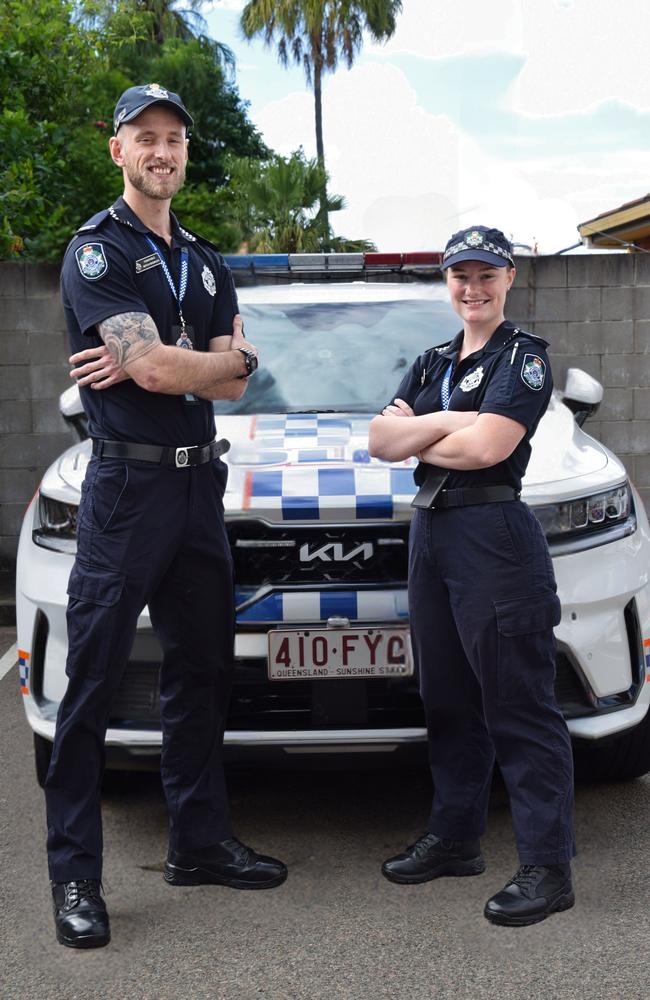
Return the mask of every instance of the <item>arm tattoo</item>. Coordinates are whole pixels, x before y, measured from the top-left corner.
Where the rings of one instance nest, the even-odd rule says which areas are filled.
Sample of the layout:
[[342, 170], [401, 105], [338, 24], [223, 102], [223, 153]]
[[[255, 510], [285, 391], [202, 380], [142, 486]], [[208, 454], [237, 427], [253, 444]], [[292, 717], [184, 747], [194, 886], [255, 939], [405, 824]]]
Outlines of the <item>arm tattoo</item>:
[[161, 343], [156, 326], [151, 316], [145, 313], [135, 312], [128, 312], [111, 317], [98, 324], [100, 335], [116, 364], [123, 368], [131, 362], [147, 353], [154, 347]]

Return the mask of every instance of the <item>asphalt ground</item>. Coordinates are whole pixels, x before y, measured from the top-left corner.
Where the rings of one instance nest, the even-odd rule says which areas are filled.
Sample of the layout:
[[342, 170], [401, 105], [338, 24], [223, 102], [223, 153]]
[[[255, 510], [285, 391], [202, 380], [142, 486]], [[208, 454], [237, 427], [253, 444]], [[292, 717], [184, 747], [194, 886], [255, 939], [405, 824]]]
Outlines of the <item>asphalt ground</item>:
[[[55, 942], [45, 856], [43, 798], [34, 776], [31, 733], [23, 714], [16, 667], [0, 681], [0, 997], [4, 1000], [178, 1000], [385, 1000], [645, 1000], [650, 994], [648, 875], [650, 868], [650, 780], [578, 787], [576, 814], [580, 853], [575, 863], [576, 908], [532, 927], [513, 929], [491, 926], [482, 916], [483, 903], [515, 871], [516, 861], [506, 795], [495, 783], [484, 850], [489, 868], [481, 877], [439, 880], [411, 888], [389, 884], [379, 873], [380, 861], [423, 832], [431, 792], [425, 767], [361, 771], [353, 758], [344, 772], [257, 770], [231, 774], [230, 787], [237, 834], [245, 841], [289, 864], [289, 881], [273, 891], [248, 892], [219, 887], [176, 888], [165, 885], [160, 875], [166, 852], [166, 815], [159, 779], [150, 773], [110, 777], [104, 790], [105, 893], [111, 916], [113, 940], [106, 949], [84, 952], [63, 948]], [[13, 630], [0, 628], [0, 658], [15, 640]]]

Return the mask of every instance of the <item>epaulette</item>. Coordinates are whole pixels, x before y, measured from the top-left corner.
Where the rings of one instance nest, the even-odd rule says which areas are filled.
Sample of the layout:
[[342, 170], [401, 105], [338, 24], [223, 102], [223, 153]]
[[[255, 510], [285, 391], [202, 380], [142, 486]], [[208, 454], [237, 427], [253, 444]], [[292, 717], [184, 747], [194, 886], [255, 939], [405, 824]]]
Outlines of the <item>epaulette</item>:
[[546, 348], [549, 346], [549, 342], [538, 336], [528, 331], [523, 330], [517, 327], [508, 341], [509, 342], [516, 337], [524, 337], [537, 343]]
[[438, 346], [432, 349], [439, 354], [444, 354], [448, 349], [451, 345], [453, 341], [451, 340], [443, 344]]
[[110, 209], [105, 209], [96, 214], [76, 230], [68, 244], [64, 256], [65, 256], [76, 239], [80, 236], [92, 233], [99, 229], [110, 215]]
[[94, 231], [99, 228], [105, 220], [110, 216], [110, 209], [105, 209], [95, 215], [76, 230], [75, 235], [82, 234], [88, 232]]

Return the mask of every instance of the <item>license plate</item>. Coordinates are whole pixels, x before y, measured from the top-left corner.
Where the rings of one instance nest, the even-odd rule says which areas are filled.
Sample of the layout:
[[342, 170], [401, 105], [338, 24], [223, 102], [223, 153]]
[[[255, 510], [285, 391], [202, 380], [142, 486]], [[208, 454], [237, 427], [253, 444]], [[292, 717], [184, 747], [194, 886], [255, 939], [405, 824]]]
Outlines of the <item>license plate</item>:
[[413, 660], [409, 630], [402, 628], [384, 628], [364, 629], [340, 629], [268, 632], [269, 667], [268, 674], [271, 680], [367, 678], [408, 676], [413, 674]]

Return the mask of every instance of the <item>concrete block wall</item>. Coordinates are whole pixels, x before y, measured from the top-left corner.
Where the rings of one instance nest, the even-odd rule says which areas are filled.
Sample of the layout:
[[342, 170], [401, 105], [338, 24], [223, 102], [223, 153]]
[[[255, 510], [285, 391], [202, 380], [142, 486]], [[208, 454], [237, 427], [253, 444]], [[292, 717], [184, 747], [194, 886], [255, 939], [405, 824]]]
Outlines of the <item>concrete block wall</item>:
[[45, 470], [58, 454], [75, 441], [75, 436], [58, 412], [58, 395], [70, 385], [67, 342], [63, 312], [60, 301], [58, 266], [0, 263], [0, 573], [13, 571], [17, 542], [24, 511], [35, 491]]
[[548, 340], [555, 385], [562, 389], [568, 367], [580, 367], [603, 383], [604, 399], [598, 412], [584, 428], [618, 454], [650, 510], [650, 254], [602, 254], [561, 257], [519, 258], [517, 278], [508, 298], [507, 316]]

